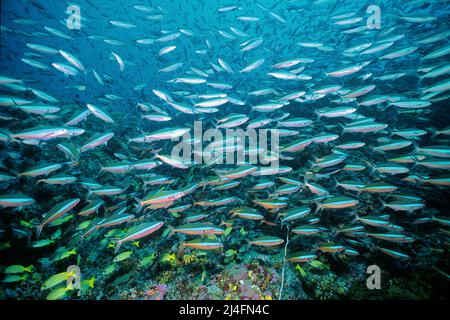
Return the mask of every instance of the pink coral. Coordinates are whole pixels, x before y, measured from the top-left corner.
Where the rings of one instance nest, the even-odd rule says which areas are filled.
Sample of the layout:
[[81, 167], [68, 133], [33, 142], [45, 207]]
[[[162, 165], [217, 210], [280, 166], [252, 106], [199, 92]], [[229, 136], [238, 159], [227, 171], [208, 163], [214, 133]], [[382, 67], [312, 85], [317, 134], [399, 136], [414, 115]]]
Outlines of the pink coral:
[[161, 285], [157, 285], [150, 289], [146, 291], [145, 290], [145, 295], [147, 295], [148, 296], [150, 300], [163, 300], [164, 296], [167, 292], [168, 290], [168, 286], [164, 284], [159, 284]]

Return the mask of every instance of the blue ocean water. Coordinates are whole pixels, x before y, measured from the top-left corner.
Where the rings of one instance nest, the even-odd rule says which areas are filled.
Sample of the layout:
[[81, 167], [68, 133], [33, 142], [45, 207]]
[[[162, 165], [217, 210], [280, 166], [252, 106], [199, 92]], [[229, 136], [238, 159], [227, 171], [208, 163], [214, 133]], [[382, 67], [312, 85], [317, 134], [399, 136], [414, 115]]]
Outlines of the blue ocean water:
[[[441, 1], [191, 1], [20, 1], [4, 0], [1, 5], [0, 87], [1, 179], [0, 183], [2, 299], [448, 299], [448, 261], [449, 109], [449, 56], [448, 3]], [[195, 121], [201, 121], [204, 130], [245, 129], [272, 129], [278, 136], [276, 150], [262, 150], [261, 144], [242, 148], [270, 158], [275, 169], [256, 163], [184, 163], [171, 154], [178, 138], [195, 130]], [[367, 267], [380, 266], [382, 289], [367, 287]], [[64, 281], [81, 276], [81, 297]], [[212, 141], [201, 139], [192, 145], [207, 147]], [[72, 265], [79, 266], [80, 274], [66, 271]], [[62, 273], [59, 283], [51, 276]]]

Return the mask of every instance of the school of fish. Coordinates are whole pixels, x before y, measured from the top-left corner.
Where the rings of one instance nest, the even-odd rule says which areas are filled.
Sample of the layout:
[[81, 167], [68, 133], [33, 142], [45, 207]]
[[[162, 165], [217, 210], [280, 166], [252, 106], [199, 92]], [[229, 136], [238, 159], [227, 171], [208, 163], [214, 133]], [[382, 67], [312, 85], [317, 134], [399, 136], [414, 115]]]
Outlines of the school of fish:
[[[82, 269], [88, 250], [97, 250], [108, 257], [111, 266], [97, 266], [106, 277], [120, 261], [136, 256], [145, 247], [155, 247], [157, 254], [195, 250], [213, 252], [208, 257], [215, 260], [228, 249], [259, 250], [284, 257], [286, 268], [320, 259], [336, 259], [343, 255], [364, 260], [363, 253], [407, 263], [414, 261], [419, 250], [449, 250], [450, 120], [448, 103], [450, 86], [450, 31], [446, 22], [449, 10], [444, 1], [383, 2], [379, 29], [370, 26], [369, 2], [351, 2], [345, 6], [336, 0], [211, 2], [193, 1], [122, 1], [110, 7], [107, 3], [79, 0], [81, 28], [68, 29], [64, 2], [58, 17], [44, 1], [2, 2], [0, 101], [0, 250], [11, 257], [2, 268], [4, 286], [22, 285], [34, 271], [46, 274], [42, 282], [43, 298], [54, 299], [73, 297], [71, 285], [56, 287], [75, 274], [62, 267], [78, 263]], [[185, 134], [193, 134], [194, 121], [201, 121], [204, 129], [276, 129], [279, 134], [279, 153], [269, 152], [259, 147], [244, 149], [244, 155], [256, 154], [280, 163], [275, 167], [250, 162], [201, 164], [186, 162], [171, 155], [172, 149]], [[192, 138], [192, 144], [235, 152], [238, 148], [234, 140], [217, 143]], [[433, 273], [449, 278], [449, 266], [441, 263]], [[229, 238], [241, 233], [240, 247], [231, 248]], [[26, 267], [27, 255], [38, 258], [40, 262]], [[301, 244], [304, 238], [316, 239], [313, 246]], [[48, 265], [58, 264], [57, 271], [47, 275]], [[93, 287], [94, 277], [82, 284]]]

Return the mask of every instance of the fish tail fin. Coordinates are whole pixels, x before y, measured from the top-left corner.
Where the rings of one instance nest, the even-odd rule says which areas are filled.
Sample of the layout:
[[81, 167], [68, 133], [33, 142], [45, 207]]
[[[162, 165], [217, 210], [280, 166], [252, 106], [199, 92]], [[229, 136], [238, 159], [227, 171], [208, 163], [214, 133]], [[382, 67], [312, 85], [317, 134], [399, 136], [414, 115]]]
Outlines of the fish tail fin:
[[154, 159], [158, 157], [157, 156], [159, 155], [159, 152], [163, 149], [161, 148], [157, 149], [151, 150], [151, 152], [153, 155], [154, 156], [150, 159]]
[[410, 171], [411, 170], [412, 170], [416, 168], [419, 164], [418, 162], [421, 161], [416, 157], [412, 157], [414, 158], [414, 162], [412, 163]]
[[354, 215], [355, 213], [355, 218], [349, 223], [352, 224], [358, 221], [360, 218], [357, 212], [355, 211]]
[[341, 137], [345, 132], [345, 126], [341, 123], [336, 124], [342, 129], [341, 134], [340, 133]]
[[95, 276], [92, 276], [88, 281], [88, 283], [87, 281], [89, 287], [92, 288], [94, 288]]
[[307, 179], [306, 175], [303, 176], [304, 185], [306, 186], [308, 183], [308, 177]]
[[316, 111], [314, 112], [317, 116], [316, 121], [320, 120], [321, 116], [322, 115], [318, 112]]
[[168, 235], [167, 234], [167, 239], [171, 238], [174, 234], [175, 234], [176, 230], [173, 226], [168, 226], [168, 227], [170, 231]]
[[203, 183], [204, 181], [202, 188], [202, 192], [204, 192], [207, 186], [206, 182], [203, 178], [202, 181]]
[[381, 202], [382, 208], [381, 209], [387, 208], [386, 207], [386, 202], [382, 199], [378, 200]]
[[316, 208], [314, 212], [314, 214], [319, 215], [321, 210], [322, 210], [322, 207], [320, 203], [316, 202], [313, 202], [316, 204]]
[[38, 239], [40, 237], [42, 230], [44, 226], [44, 224], [39, 224], [41, 225], [36, 226], [36, 238]]
[[384, 106], [383, 107], [382, 103], [380, 103], [376, 106], [377, 110], [384, 111], [386, 111], [391, 105], [392, 104], [388, 104]]
[[143, 205], [140, 203], [142, 203], [141, 199], [140, 199], [136, 197], [133, 198], [137, 201], [137, 205], [136, 207], [137, 213], [141, 213], [142, 209], [143, 209]]
[[[69, 168], [71, 169], [75, 167], [75, 166], [79, 166], [79, 154], [78, 156], [76, 159], [72, 159], [72, 161], [70, 161]], [[79, 153], [80, 153], [80, 150], [78, 149], [77, 148], [78, 152]]]
[[9, 134], [5, 132], [3, 132], [6, 136], [7, 134], [7, 138], [6, 141], [4, 141], [5, 146], [7, 146], [13, 141], [17, 142], [19, 141], [12, 137], [10, 134]]
[[371, 159], [376, 152], [380, 153], [384, 155], [385, 153], [385, 152], [381, 150], [377, 150], [376, 151], [375, 146], [370, 145], [367, 147], [369, 147]]
[[437, 129], [432, 126], [431, 126], [427, 129], [429, 130], [431, 134], [431, 135], [432, 140], [435, 136], [439, 134], [437, 130]]
[[182, 240], [181, 239], [180, 244], [178, 248], [178, 252], [182, 252], [186, 247], [186, 245], [185, 241]]
[[310, 160], [307, 160], [307, 165], [308, 163], [309, 167], [313, 168], [315, 164], [313, 163], [316, 162], [317, 162], [318, 158], [316, 156], [312, 155], [312, 157], [314, 160], [314, 162]]
[[114, 251], [114, 253], [117, 253], [119, 250], [122, 244], [122, 241], [120, 240], [116, 240], [116, 245]]
[[16, 143], [20, 144], [21, 142], [21, 140], [13, 136], [9, 136], [7, 140], [7, 144], [12, 143]]
[[410, 140], [414, 148], [414, 151], [413, 149], [412, 154], [415, 154], [419, 152], [420, 150], [420, 149], [416, 141]]
[[[425, 74], [421, 76], [420, 75], [419, 80], [417, 84], [417, 87], [421, 89], [419, 90], [423, 90], [425, 88], [421, 85], [423, 85], [423, 82], [425, 78]], [[423, 61], [423, 59], [420, 60]]]
[[397, 129], [395, 125], [390, 131], [389, 134], [389, 139], [392, 139], [392, 137], [395, 133], [396, 130], [397, 132]]
[[333, 176], [332, 178], [336, 188], [337, 188], [339, 183], [336, 178], [336, 177]]
[[375, 170], [375, 165], [371, 162], [367, 160], [363, 159], [362, 161], [366, 163], [370, 168], [370, 173], [368, 174], [373, 175], [375, 173], [376, 169]]

